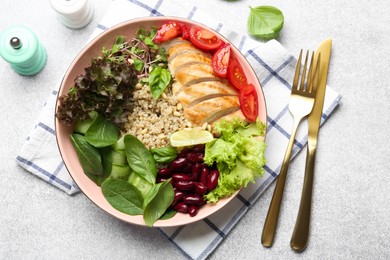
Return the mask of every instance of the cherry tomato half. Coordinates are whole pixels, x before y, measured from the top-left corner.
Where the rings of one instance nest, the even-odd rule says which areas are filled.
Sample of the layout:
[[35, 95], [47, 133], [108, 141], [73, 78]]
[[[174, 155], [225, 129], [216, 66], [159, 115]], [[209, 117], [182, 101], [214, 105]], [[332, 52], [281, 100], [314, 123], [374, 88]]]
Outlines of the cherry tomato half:
[[240, 107], [242, 112], [246, 118], [247, 119], [251, 122], [257, 121], [256, 120], [258, 116], [258, 99], [256, 90], [253, 84], [247, 84], [242, 87], [239, 94]]
[[179, 27], [180, 25], [181, 32], [181, 36], [183, 40], [189, 40], [190, 38], [190, 30], [189, 26], [183, 23], [178, 23]]
[[200, 49], [205, 50], [214, 50], [220, 47], [223, 43], [223, 41], [216, 35], [208, 30], [200, 28], [196, 26], [192, 26], [190, 29], [190, 40], [192, 44], [193, 44]]
[[226, 78], [228, 65], [229, 65], [230, 51], [231, 51], [230, 44], [226, 43], [222, 45], [221, 45], [217, 51], [213, 54], [212, 59], [212, 65], [214, 73], [218, 75], [219, 77]]
[[181, 26], [177, 25], [179, 24], [175, 22], [166, 22], [168, 23], [164, 23], [158, 30], [155, 36], [154, 41], [158, 43], [164, 42], [165, 41], [170, 40], [180, 35], [181, 33]]
[[237, 89], [241, 89], [244, 85], [247, 85], [247, 79], [243, 70], [240, 64], [236, 58], [232, 57], [231, 56], [229, 63], [229, 65], [227, 69], [227, 77], [231, 84], [233, 84]]

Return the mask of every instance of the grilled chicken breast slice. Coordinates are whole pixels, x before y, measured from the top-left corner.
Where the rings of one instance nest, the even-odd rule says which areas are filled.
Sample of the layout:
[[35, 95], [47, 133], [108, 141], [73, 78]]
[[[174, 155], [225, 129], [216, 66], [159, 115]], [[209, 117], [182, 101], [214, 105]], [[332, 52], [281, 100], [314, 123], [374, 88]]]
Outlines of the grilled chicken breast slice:
[[213, 125], [218, 121], [224, 118], [231, 121], [234, 117], [245, 118], [240, 109], [238, 94], [235, 88], [226, 80], [215, 75], [212, 68], [210, 55], [205, 53], [194, 46], [191, 43], [180, 38], [176, 38], [164, 44], [168, 54], [168, 66], [175, 80], [172, 87], [173, 94], [177, 95], [180, 102], [184, 107], [184, 113], [188, 120], [195, 125], [202, 125], [206, 122]]
[[238, 93], [234, 87], [229, 84], [225, 81], [206, 81], [199, 83], [188, 85], [183, 86], [180, 91], [177, 92], [177, 96], [179, 100], [185, 108], [186, 107], [198, 103], [204, 100], [220, 96], [224, 96], [233, 95], [237, 96]]
[[203, 125], [206, 121], [205, 119], [209, 116], [223, 110], [233, 107], [239, 107], [239, 101], [237, 96], [224, 96], [222, 97], [218, 97], [211, 99], [206, 100], [185, 109], [184, 110], [184, 114], [188, 120], [197, 125]]
[[[187, 64], [182, 66], [177, 70], [175, 75], [174, 77], [177, 83], [178, 83], [182, 86], [191, 84], [191, 82], [193, 82], [199, 79], [206, 78], [214, 78], [215, 80], [219, 80], [219, 78], [214, 74], [212, 66], [210, 64], [201, 62], [190, 62]], [[173, 93], [175, 94], [175, 90]]]
[[198, 51], [188, 50], [184, 51], [182, 51], [178, 53], [171, 60], [171, 56], [170, 56], [168, 66], [173, 77], [174, 76], [175, 77], [177, 71], [179, 71], [182, 67], [187, 65], [191, 63], [204, 63], [211, 64], [211, 55], [206, 54]]

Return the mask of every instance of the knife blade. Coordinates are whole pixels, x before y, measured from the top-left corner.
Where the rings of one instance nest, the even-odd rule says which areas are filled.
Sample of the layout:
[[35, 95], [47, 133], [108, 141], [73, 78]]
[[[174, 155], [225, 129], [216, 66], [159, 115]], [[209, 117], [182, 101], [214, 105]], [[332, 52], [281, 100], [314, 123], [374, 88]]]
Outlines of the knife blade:
[[290, 243], [291, 248], [295, 251], [299, 252], [305, 249], [307, 245], [309, 233], [311, 210], [312, 196], [314, 173], [314, 167], [317, 145], [319, 128], [321, 120], [324, 101], [326, 89], [326, 85], [332, 44], [332, 40], [329, 38], [322, 42], [315, 52], [315, 61], [317, 60], [318, 54], [321, 54], [320, 60], [319, 75], [315, 101], [313, 109], [308, 118], [308, 141], [306, 159], [305, 174], [300, 205], [295, 226]]

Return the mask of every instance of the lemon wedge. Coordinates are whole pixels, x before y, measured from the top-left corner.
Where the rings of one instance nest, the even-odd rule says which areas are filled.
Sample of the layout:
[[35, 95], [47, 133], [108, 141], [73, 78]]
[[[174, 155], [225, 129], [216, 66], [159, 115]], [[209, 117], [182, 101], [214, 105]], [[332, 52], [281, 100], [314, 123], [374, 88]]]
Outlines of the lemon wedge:
[[182, 130], [178, 131], [174, 133], [170, 136], [170, 142], [172, 146], [177, 147], [188, 146], [207, 143], [212, 141], [214, 137], [213, 136], [210, 132], [199, 127], [195, 128], [186, 128]]

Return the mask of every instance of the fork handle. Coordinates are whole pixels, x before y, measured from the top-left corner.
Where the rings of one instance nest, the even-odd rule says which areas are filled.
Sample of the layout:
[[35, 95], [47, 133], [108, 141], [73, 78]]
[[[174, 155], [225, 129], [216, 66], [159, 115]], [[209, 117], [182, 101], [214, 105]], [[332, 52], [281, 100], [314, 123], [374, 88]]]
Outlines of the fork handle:
[[291, 154], [298, 126], [301, 120], [294, 120], [294, 124], [292, 133], [289, 142], [285, 155], [278, 179], [277, 180], [274, 192], [271, 201], [265, 222], [263, 229], [261, 241], [264, 247], [271, 247], [275, 236], [278, 219], [285, 185]]
[[290, 243], [291, 248], [295, 251], [299, 252], [303, 251], [306, 247], [308, 241], [310, 222], [311, 213], [312, 195], [314, 175], [314, 169], [315, 161], [316, 149], [310, 148], [308, 144], [307, 151], [306, 163], [304, 181], [300, 205], [296, 222], [295, 226]]

